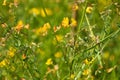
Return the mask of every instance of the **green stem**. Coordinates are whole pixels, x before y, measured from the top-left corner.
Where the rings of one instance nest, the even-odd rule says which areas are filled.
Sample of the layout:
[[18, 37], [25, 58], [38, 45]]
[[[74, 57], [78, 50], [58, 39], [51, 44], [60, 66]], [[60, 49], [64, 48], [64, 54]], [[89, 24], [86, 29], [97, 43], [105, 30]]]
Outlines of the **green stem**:
[[92, 49], [101, 43], [108, 39], [110, 39], [114, 37], [114, 36], [120, 32], [120, 27], [118, 30], [112, 33], [99, 42], [91, 47], [82, 52], [85, 52], [91, 49]]
[[79, 33], [81, 26], [82, 25], [85, 14], [87, 5], [87, 1], [86, 0], [85, 7], [83, 7], [82, 18], [81, 16], [80, 24], [78, 26], [78, 33]]
[[90, 33], [90, 37], [96, 38], [95, 37], [91, 27], [90, 23], [86, 14], [85, 15], [85, 16], [88, 26]]

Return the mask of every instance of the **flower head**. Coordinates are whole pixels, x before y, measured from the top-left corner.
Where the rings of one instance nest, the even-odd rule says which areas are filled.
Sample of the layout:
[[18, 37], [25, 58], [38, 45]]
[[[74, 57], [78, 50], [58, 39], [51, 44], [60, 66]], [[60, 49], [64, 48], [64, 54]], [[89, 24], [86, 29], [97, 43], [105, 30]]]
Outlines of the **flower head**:
[[9, 57], [14, 57], [16, 49], [15, 49], [12, 47], [10, 47], [10, 48], [7, 54], [8, 54]]
[[71, 74], [70, 78], [73, 79], [74, 79], [75, 75], [73, 74]]
[[62, 21], [62, 25], [64, 28], [69, 27], [69, 18], [68, 17], [64, 17]]
[[7, 65], [8, 64], [8, 60], [7, 59], [3, 59], [0, 63], [0, 67], [3, 67]]
[[52, 15], [52, 11], [50, 9], [46, 8], [45, 9], [41, 8], [40, 10], [40, 14], [42, 17], [46, 17], [47, 14], [48, 16]]
[[24, 25], [22, 20], [19, 20], [15, 28], [15, 30], [19, 31], [18, 32], [22, 29]]
[[60, 52], [56, 52], [54, 56], [57, 58], [60, 58], [62, 55], [62, 53]]
[[44, 27], [37, 28], [35, 31], [37, 35], [42, 35], [43, 36], [47, 35], [48, 30], [51, 28], [50, 24], [48, 23], [46, 23], [42, 26]]
[[50, 59], [47, 59], [46, 64], [47, 65], [52, 65], [53, 63], [52, 58], [48, 58]]
[[72, 7], [73, 11], [79, 10], [77, 9], [79, 8], [77, 4], [74, 4]]
[[6, 5], [6, 0], [4, 0], [2, 5], [6, 6], [4, 5]]
[[90, 74], [91, 70], [89, 69], [85, 69], [87, 70], [84, 70], [82, 74], [85, 75], [86, 75]]
[[61, 35], [56, 35], [56, 39], [58, 42], [62, 42], [63, 40], [63, 36]]
[[86, 13], [91, 13], [93, 9], [92, 7], [87, 7], [86, 9]]
[[77, 21], [73, 18], [71, 18], [71, 26], [76, 27], [77, 25]]
[[40, 14], [40, 10], [36, 8], [33, 8], [28, 12], [36, 16]]

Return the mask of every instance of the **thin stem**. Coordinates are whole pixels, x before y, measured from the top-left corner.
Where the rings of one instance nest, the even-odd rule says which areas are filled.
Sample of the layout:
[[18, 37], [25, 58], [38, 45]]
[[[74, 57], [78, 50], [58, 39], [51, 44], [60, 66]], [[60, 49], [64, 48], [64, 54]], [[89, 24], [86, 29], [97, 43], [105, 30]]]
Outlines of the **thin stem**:
[[87, 5], [87, 1], [86, 0], [85, 7], [83, 7], [82, 18], [81, 16], [80, 24], [78, 26], [78, 33], [79, 33], [81, 26], [82, 25], [85, 14]]
[[90, 33], [90, 37], [96, 38], [95, 37], [91, 27], [90, 23], [86, 14], [85, 15], [85, 16], [88, 26]]
[[95, 47], [99, 44], [105, 41], [105, 40], [113, 38], [114, 36], [120, 32], [120, 27], [118, 30], [112, 33], [99, 42], [91, 47], [87, 49], [84, 51], [82, 52], [85, 52], [89, 50], [94, 48]]

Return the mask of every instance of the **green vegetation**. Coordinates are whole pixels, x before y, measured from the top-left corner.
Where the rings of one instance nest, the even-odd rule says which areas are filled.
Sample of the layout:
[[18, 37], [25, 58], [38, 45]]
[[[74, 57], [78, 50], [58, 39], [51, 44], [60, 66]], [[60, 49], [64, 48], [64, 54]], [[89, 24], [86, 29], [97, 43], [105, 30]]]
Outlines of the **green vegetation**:
[[119, 60], [120, 54], [119, 55], [120, 50], [120, 0], [0, 0], [0, 80], [120, 80], [120, 58]]

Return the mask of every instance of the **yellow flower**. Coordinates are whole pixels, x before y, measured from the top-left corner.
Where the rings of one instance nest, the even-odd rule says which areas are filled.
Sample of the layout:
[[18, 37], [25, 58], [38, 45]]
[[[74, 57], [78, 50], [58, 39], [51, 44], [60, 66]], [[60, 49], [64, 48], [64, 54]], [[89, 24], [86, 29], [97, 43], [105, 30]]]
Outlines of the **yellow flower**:
[[74, 4], [72, 7], [72, 9], [75, 11], [79, 9], [77, 8], [79, 8], [77, 4]]
[[86, 9], [86, 13], [91, 13], [93, 9], [92, 7], [87, 7]]
[[62, 53], [60, 52], [56, 52], [54, 56], [57, 58], [60, 58], [62, 55]]
[[63, 36], [61, 35], [56, 35], [56, 39], [58, 42], [62, 42], [63, 40]]
[[76, 27], [77, 25], [77, 21], [73, 18], [71, 18], [71, 25], [72, 27]]
[[68, 17], [64, 17], [62, 21], [62, 25], [64, 28], [69, 27], [69, 18]]
[[23, 24], [24, 25], [22, 20], [19, 20], [16, 27], [15, 26], [15, 30], [17, 30], [18, 32], [23, 28]]
[[26, 57], [26, 54], [22, 54], [22, 58], [23, 60], [26, 59], [27, 55]]
[[43, 27], [47, 27], [45, 28], [50, 29], [50, 27], [51, 27], [49, 23], [45, 23]]
[[0, 62], [0, 67], [2, 67], [6, 66], [8, 62], [7, 59], [5, 59]]
[[34, 15], [35, 16], [39, 15], [40, 14], [40, 10], [36, 8], [33, 8], [28, 12]]
[[52, 58], [48, 58], [50, 59], [47, 59], [46, 64], [47, 65], [52, 65], [53, 63]]
[[50, 9], [46, 8], [45, 9], [41, 8], [40, 10], [40, 14], [42, 17], [46, 17], [46, 15], [52, 15], [52, 11]]
[[85, 64], [89, 64], [89, 63], [88, 59], [85, 59], [84, 62]]
[[48, 15], [52, 15], [52, 13], [51, 9], [45, 8], [45, 10], [47, 14]]
[[36, 34], [38, 35], [42, 35], [43, 36], [47, 35], [48, 29], [50, 29], [50, 27], [51, 27], [49, 23], [46, 23], [42, 26], [44, 27], [41, 27], [35, 30]]
[[35, 15], [33, 16], [41, 15], [42, 17], [46, 17], [47, 14], [49, 16], [52, 15], [52, 13], [51, 9], [45, 8], [44, 9], [42, 8], [37, 9], [39, 8], [32, 8], [29, 12], [29, 13]]
[[51, 27], [49, 23], [45, 23], [41, 30], [41, 32], [43, 36], [47, 35], [48, 29], [50, 29], [50, 27]]
[[71, 74], [70, 78], [73, 79], [74, 79], [75, 75], [73, 74]]
[[2, 5], [6, 6], [4, 5], [6, 5], [6, 0], [4, 0]]
[[15, 49], [12, 47], [10, 47], [10, 48], [7, 54], [8, 54], [9, 57], [14, 57], [16, 49]]
[[61, 29], [61, 26], [54, 26], [53, 29], [54, 32], [56, 32]]
[[90, 69], [85, 69], [87, 70], [84, 70], [82, 74], [85, 75], [89, 75], [91, 71]]

